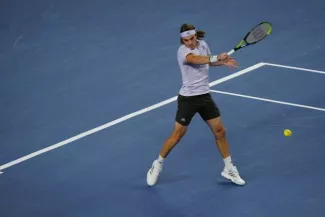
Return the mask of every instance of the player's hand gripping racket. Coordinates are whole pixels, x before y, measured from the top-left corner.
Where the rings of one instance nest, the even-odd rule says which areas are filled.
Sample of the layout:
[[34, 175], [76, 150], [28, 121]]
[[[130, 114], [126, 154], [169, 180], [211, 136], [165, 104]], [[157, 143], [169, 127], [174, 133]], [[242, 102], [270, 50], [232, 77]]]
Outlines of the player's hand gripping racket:
[[262, 40], [271, 33], [272, 29], [272, 24], [268, 22], [263, 22], [257, 25], [249, 31], [243, 39], [239, 43], [235, 48], [228, 52], [228, 55], [230, 55], [240, 49], [256, 43]]

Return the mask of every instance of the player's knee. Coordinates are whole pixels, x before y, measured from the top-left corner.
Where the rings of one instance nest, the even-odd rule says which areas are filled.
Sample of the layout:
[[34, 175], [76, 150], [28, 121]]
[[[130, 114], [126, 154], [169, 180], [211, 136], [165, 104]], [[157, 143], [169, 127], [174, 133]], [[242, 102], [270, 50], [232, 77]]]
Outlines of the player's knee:
[[219, 140], [225, 138], [226, 132], [225, 128], [223, 127], [218, 128], [215, 132], [215, 136], [217, 140]]

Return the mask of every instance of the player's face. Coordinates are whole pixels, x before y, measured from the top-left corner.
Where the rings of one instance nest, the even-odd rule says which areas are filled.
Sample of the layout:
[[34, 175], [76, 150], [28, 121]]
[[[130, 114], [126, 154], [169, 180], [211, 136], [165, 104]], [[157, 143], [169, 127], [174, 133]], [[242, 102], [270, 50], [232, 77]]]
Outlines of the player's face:
[[191, 49], [195, 49], [197, 45], [197, 39], [196, 35], [190, 35], [192, 36], [187, 36], [183, 38], [182, 39], [186, 47], [190, 48]]

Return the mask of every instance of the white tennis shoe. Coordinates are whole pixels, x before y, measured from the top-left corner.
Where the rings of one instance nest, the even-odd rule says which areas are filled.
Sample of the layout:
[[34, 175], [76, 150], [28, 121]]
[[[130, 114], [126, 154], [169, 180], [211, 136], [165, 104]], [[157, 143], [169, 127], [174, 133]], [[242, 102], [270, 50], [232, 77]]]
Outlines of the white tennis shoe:
[[162, 163], [158, 162], [158, 160], [155, 160], [152, 165], [152, 166], [147, 173], [147, 183], [150, 187], [151, 186], [155, 185], [158, 180], [159, 175], [162, 170], [162, 165], [163, 167]]
[[245, 181], [241, 178], [237, 169], [236, 166], [230, 166], [232, 167], [228, 168], [225, 167], [222, 172], [221, 175], [225, 178], [230, 180], [234, 183], [238, 185], [245, 185]]

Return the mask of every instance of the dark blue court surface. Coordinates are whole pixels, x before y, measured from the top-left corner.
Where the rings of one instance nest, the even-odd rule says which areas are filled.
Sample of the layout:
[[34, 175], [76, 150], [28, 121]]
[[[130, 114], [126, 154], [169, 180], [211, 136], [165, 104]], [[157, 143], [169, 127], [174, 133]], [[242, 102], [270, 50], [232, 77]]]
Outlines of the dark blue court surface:
[[[208, 217], [212, 216], [247, 217], [322, 217], [324, 212], [321, 206], [325, 204], [325, 189], [321, 186], [325, 176], [324, 161], [325, 121], [325, 22], [325, 2], [320, 0], [304, 1], [281, 1], [249, 0], [244, 3], [239, 1], [145, 1], [89, 0], [73, 1], [4, 0], [0, 5], [0, 172], [0, 217], [36, 216], [75, 217], [130, 217]], [[244, 74], [211, 87], [213, 97], [220, 108], [231, 148], [232, 157], [247, 185], [243, 187], [235, 186], [220, 176], [224, 164], [215, 144], [211, 131], [199, 116], [195, 116], [186, 135], [165, 162], [163, 171], [157, 185], [150, 188], [146, 185], [146, 173], [152, 162], [158, 155], [162, 144], [172, 131], [176, 109], [176, 102], [172, 100], [167, 104], [139, 114], [133, 113], [161, 102], [177, 95], [181, 84], [181, 79], [176, 57], [176, 52], [179, 45], [179, 27], [184, 23], [191, 23], [207, 32], [206, 39], [213, 53], [227, 52], [234, 47], [250, 28], [261, 21], [269, 21], [274, 25], [273, 33], [261, 43], [240, 51], [234, 55], [240, 65], [240, 69], [211, 68], [210, 78], [212, 82], [261, 62], [280, 64], [284, 67], [264, 65]], [[136, 115], [123, 121], [111, 122], [132, 113]], [[291, 129], [292, 137], [283, 136], [283, 129]], [[289, 66], [306, 68], [311, 70], [288, 69]], [[104, 125], [103, 129], [90, 131]]]

